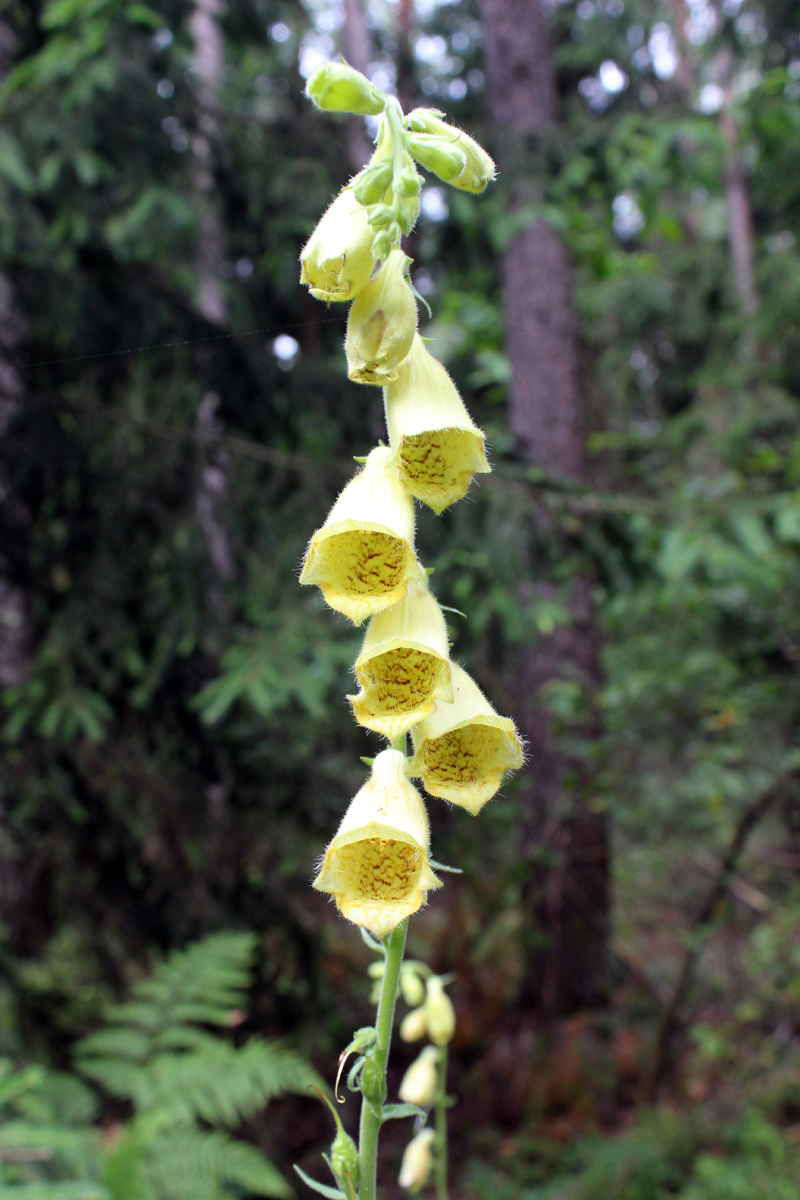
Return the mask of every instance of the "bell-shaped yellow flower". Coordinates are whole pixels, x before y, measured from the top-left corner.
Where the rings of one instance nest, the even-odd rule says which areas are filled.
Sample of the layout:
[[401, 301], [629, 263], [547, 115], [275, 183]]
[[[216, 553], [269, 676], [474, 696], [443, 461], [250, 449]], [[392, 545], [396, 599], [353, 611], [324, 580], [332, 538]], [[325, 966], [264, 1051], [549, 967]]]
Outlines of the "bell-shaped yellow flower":
[[436, 1136], [434, 1130], [430, 1128], [425, 1128], [417, 1134], [407, 1146], [404, 1152], [398, 1181], [401, 1187], [406, 1188], [411, 1194], [420, 1191], [427, 1183], [433, 1167], [432, 1146]]
[[517, 769], [523, 764], [523, 752], [513, 721], [498, 715], [466, 672], [453, 662], [450, 667], [455, 699], [451, 705], [440, 705], [435, 712], [412, 730], [415, 754], [408, 768], [409, 776], [421, 778], [427, 791], [465, 808], [474, 815], [496, 794], [507, 771]]
[[490, 468], [486, 459], [483, 433], [472, 421], [456, 388], [442, 364], [429, 354], [418, 334], [413, 341], [410, 353], [398, 368], [397, 379], [385, 386], [384, 395], [389, 439], [403, 483], [410, 493], [439, 513], [466, 494], [474, 473], [488, 473]]
[[323, 301], [347, 301], [356, 297], [368, 282], [375, 264], [372, 249], [374, 231], [369, 224], [366, 210], [357, 200], [351, 184], [341, 191], [323, 215], [301, 254], [301, 283], [308, 285], [312, 295]]
[[381, 385], [397, 379], [397, 367], [408, 354], [416, 331], [417, 309], [413, 293], [406, 277], [407, 267], [411, 260], [399, 249], [393, 249], [379, 270], [355, 300], [349, 313], [345, 346], [349, 378], [360, 383]]
[[327, 604], [360, 625], [367, 617], [399, 602], [405, 597], [409, 583], [426, 577], [415, 555], [413, 505], [392, 462], [392, 451], [387, 447], [378, 447], [371, 452], [364, 467], [344, 488], [321, 528], [313, 535], [306, 553], [300, 583], [319, 585]]
[[434, 712], [437, 701], [451, 702], [453, 698], [446, 625], [441, 608], [428, 589], [426, 582], [411, 582], [404, 600], [372, 618], [368, 627], [361, 652], [355, 664], [355, 673], [362, 690], [357, 696], [350, 696], [355, 717], [359, 724], [383, 735], [393, 742], [421, 720]]
[[404, 774], [405, 757], [397, 751], [388, 748], [375, 758], [371, 776], [352, 801], [333, 840], [326, 850], [320, 871], [313, 885], [316, 890], [332, 894], [343, 916], [383, 939], [404, 919], [426, 904], [428, 890], [442, 886], [429, 865], [429, 824], [423, 799]]

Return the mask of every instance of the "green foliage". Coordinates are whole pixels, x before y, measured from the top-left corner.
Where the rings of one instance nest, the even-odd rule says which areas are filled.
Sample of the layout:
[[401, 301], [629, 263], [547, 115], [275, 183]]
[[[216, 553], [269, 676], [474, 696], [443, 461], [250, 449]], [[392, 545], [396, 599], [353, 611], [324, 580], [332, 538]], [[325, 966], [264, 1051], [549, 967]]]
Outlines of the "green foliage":
[[0, 1062], [0, 1191], [5, 1195], [33, 1200], [111, 1200], [111, 1194], [101, 1181], [100, 1134], [89, 1125], [95, 1109], [93, 1097], [85, 1085], [73, 1077], [33, 1067], [15, 1071], [7, 1059]]
[[134, 1114], [109, 1156], [106, 1178], [115, 1200], [224, 1200], [238, 1190], [268, 1196], [285, 1196], [291, 1192], [279, 1172], [253, 1147], [233, 1139], [219, 1126], [234, 1128], [261, 1110], [271, 1099], [288, 1091], [303, 1091], [318, 1078], [301, 1056], [280, 1045], [254, 1037], [237, 1047], [203, 1027], [226, 1028], [239, 1021], [250, 980], [255, 941], [253, 934], [219, 933], [170, 956], [149, 978], [134, 985], [129, 1001], [115, 1006], [108, 1015], [108, 1026], [82, 1040], [75, 1050], [79, 1071], [113, 1095], [132, 1102]]
[[[693, 1118], [664, 1113], [652, 1114], [626, 1135], [581, 1141], [563, 1157], [558, 1180], [541, 1187], [527, 1188], [493, 1171], [474, 1170], [474, 1193], [478, 1200], [492, 1196], [505, 1200], [568, 1200], [692, 1200], [759, 1200], [773, 1196], [778, 1200], [797, 1200], [800, 1154], [761, 1113], [753, 1109], [734, 1122], [725, 1126], [710, 1114], [699, 1111]], [[580, 1160], [580, 1169], [575, 1171], [575, 1159]]]

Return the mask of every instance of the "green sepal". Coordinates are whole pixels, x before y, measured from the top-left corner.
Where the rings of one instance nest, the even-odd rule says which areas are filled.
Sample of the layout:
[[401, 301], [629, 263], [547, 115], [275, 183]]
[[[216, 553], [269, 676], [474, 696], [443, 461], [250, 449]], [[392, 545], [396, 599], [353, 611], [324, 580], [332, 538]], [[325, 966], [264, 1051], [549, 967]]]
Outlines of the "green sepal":
[[400, 1103], [383, 1106], [382, 1117], [383, 1121], [408, 1117], [420, 1117], [424, 1123], [427, 1119], [427, 1115], [426, 1111], [415, 1105], [407, 1103]]
[[359, 1090], [359, 1086], [357, 1078], [364, 1066], [366, 1059], [362, 1054], [355, 1062], [348, 1073], [347, 1080], [347, 1086], [349, 1091], [354, 1092]]
[[329, 1200], [347, 1200], [346, 1194], [336, 1188], [326, 1185], [314, 1180], [305, 1173], [300, 1167], [295, 1164], [293, 1168], [298, 1175], [306, 1185]]

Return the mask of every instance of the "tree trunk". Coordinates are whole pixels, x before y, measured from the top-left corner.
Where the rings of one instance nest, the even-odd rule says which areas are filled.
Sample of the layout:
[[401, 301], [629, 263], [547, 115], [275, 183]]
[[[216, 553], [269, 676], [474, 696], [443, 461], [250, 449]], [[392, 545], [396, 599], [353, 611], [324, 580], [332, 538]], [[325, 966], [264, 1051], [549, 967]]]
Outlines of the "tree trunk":
[[[224, 41], [217, 17], [223, 10], [221, 0], [196, 0], [189, 22], [193, 42], [192, 65], [198, 81], [196, 96], [197, 131], [191, 141], [195, 163], [195, 186], [198, 208], [197, 275], [197, 306], [203, 317], [214, 324], [223, 325], [227, 318], [227, 303], [219, 272], [224, 252], [224, 235], [213, 201], [212, 140], [220, 122], [218, 94], [224, 67]], [[228, 533], [221, 511], [227, 493], [229, 466], [226, 454], [218, 445], [223, 426], [216, 416], [221, 397], [214, 391], [206, 391], [198, 408], [197, 425], [200, 458], [195, 499], [197, 521], [216, 580], [209, 592], [210, 607], [214, 615], [225, 618], [227, 606], [222, 585], [233, 578], [234, 568]]]
[[[606, 816], [592, 807], [592, 773], [583, 760], [569, 758], [556, 743], [540, 691], [547, 682], [565, 676], [576, 679], [591, 692], [598, 683], [598, 640], [589, 579], [575, 579], [570, 599], [571, 622], [522, 650], [515, 665], [511, 688], [517, 718], [530, 747], [523, 834], [531, 862], [526, 893], [531, 928], [546, 935], [543, 948], [531, 947], [521, 1003], [549, 1017], [600, 1001], [605, 994], [609, 908], [609, 848]], [[586, 471], [575, 323], [571, 304], [570, 271], [566, 250], [547, 221], [541, 218], [528, 222], [512, 238], [502, 262], [506, 343], [511, 372], [508, 402], [509, 422], [520, 454], [552, 476], [570, 480], [583, 480]], [[556, 89], [544, 14], [537, 0], [480, 0], [490, 110], [494, 124], [502, 179], [513, 207], [534, 198], [531, 169], [526, 170], [556, 118]], [[590, 725], [580, 732], [589, 738], [596, 732]], [[554, 593], [554, 586], [544, 583], [541, 591]]]
[[[370, 34], [366, 21], [362, 0], [344, 0], [345, 22], [344, 30], [346, 51], [345, 56], [350, 65], [363, 74], [367, 75], [371, 54]], [[362, 117], [350, 116], [347, 125], [347, 150], [350, 168], [354, 173], [360, 170], [370, 158], [372, 150]]]

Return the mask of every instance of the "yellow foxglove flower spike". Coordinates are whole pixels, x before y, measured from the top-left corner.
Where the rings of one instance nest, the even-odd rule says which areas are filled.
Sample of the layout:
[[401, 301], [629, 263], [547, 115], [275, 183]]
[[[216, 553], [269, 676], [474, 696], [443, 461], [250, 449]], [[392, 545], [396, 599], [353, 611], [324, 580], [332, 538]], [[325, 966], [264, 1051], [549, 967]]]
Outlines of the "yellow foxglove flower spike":
[[408, 768], [409, 776], [421, 778], [428, 793], [455, 803], [475, 815], [498, 791], [506, 772], [523, 766], [523, 752], [513, 721], [498, 715], [466, 672], [453, 662], [451, 672], [454, 694], [453, 705], [442, 706], [411, 731], [415, 754]]
[[403, 920], [425, 904], [428, 890], [442, 886], [429, 865], [429, 825], [423, 799], [404, 774], [405, 758], [398, 751], [387, 749], [375, 757], [371, 776], [352, 801], [333, 840], [327, 848], [320, 871], [313, 885], [316, 890], [332, 894], [343, 916], [383, 939]]
[[399, 1087], [398, 1094], [401, 1101], [423, 1108], [430, 1108], [436, 1094], [438, 1078], [437, 1067], [439, 1052], [437, 1046], [427, 1045], [412, 1065], [407, 1069]]
[[398, 1183], [412, 1193], [420, 1191], [426, 1184], [433, 1168], [432, 1146], [436, 1135], [434, 1130], [430, 1128], [425, 1128], [417, 1134], [407, 1146], [402, 1159]]
[[414, 339], [409, 355], [398, 368], [397, 379], [384, 388], [384, 397], [390, 444], [404, 485], [410, 493], [439, 513], [466, 494], [473, 474], [491, 472], [485, 454], [483, 433], [472, 421], [456, 388], [443, 365], [429, 354], [418, 334]]
[[411, 582], [405, 598], [401, 602], [373, 617], [368, 627], [361, 652], [355, 664], [355, 673], [362, 690], [357, 696], [349, 696], [357, 723], [394, 741], [435, 710], [437, 701], [451, 702], [453, 698], [446, 624], [441, 608], [428, 589], [426, 582]]
[[[422, 165], [437, 174], [452, 186], [476, 194], [483, 192], [489, 182], [495, 178], [495, 165], [492, 159], [478, 143], [458, 128], [441, 119], [442, 114], [436, 110], [420, 108], [412, 111], [405, 119], [405, 126], [411, 132], [408, 141], [409, 147]], [[450, 159], [444, 158], [445, 171], [438, 170], [442, 159], [448, 152]], [[461, 165], [456, 169], [458, 153], [461, 157]]]
[[357, 624], [374, 614], [399, 602], [405, 597], [409, 583], [426, 577], [415, 555], [413, 505], [391, 461], [393, 452], [387, 447], [377, 447], [369, 454], [364, 467], [344, 488], [321, 528], [313, 535], [306, 552], [300, 583], [319, 585], [327, 603]]
[[407, 266], [411, 260], [399, 249], [393, 249], [379, 270], [355, 300], [349, 313], [345, 346], [349, 378], [360, 383], [382, 385], [397, 378], [397, 367], [408, 354], [416, 331], [417, 309], [413, 293], [406, 277]]
[[301, 253], [301, 283], [308, 285], [311, 294], [322, 301], [346, 301], [354, 299], [367, 284], [375, 264], [372, 249], [374, 233], [368, 222], [367, 211], [357, 200], [352, 186], [347, 186], [338, 195], [323, 215]]

